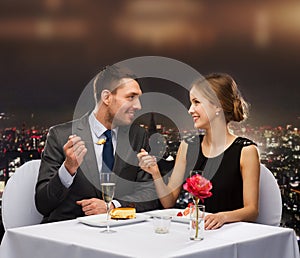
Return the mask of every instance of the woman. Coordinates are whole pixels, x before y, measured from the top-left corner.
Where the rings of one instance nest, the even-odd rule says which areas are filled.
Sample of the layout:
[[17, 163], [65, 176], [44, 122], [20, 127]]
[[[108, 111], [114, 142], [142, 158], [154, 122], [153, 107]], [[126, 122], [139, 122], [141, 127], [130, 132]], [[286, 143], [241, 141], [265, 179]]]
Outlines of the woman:
[[[165, 184], [158, 167], [155, 158], [142, 149], [138, 155], [140, 167], [144, 170], [152, 175], [159, 198], [164, 208], [169, 208], [174, 206], [182, 187], [182, 184], [191, 169], [199, 169], [204, 171], [204, 176], [210, 180], [213, 186], [212, 191], [213, 195], [205, 200], [206, 211], [211, 213], [205, 217], [205, 229], [216, 229], [220, 227], [225, 223], [240, 221], [254, 221], [258, 214], [258, 201], [260, 164], [258, 152], [255, 143], [248, 139], [237, 136], [231, 133], [228, 127], [229, 122], [234, 121], [239, 122], [245, 119], [247, 115], [247, 105], [240, 93], [235, 82], [232, 77], [226, 74], [210, 74], [203, 79], [195, 82], [190, 91], [190, 100], [191, 104], [189, 112], [193, 119], [195, 128], [206, 130], [204, 136], [199, 136], [199, 143], [187, 141], [182, 141], [178, 150], [177, 156], [173, 172], [167, 185]], [[197, 157], [196, 162], [192, 162], [192, 157]]]

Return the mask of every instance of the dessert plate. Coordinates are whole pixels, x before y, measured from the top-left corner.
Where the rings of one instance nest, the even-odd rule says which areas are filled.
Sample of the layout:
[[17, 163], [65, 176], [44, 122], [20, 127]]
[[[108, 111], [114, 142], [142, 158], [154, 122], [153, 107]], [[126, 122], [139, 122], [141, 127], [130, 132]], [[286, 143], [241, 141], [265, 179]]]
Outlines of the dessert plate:
[[184, 211], [184, 209], [164, 209], [162, 210], [157, 210], [151, 211], [144, 213], [150, 216], [170, 216], [172, 217], [172, 221], [184, 223], [189, 223], [189, 216], [177, 216], [178, 213]]
[[136, 218], [132, 219], [121, 219], [117, 220], [115, 219], [111, 219], [107, 220], [107, 215], [105, 214], [98, 214], [100, 215], [95, 215], [80, 217], [77, 218], [78, 221], [82, 223], [90, 226], [99, 227], [106, 227], [107, 225], [112, 226], [118, 226], [136, 223], [142, 222], [148, 219], [150, 217], [149, 216], [141, 214], [136, 214]]

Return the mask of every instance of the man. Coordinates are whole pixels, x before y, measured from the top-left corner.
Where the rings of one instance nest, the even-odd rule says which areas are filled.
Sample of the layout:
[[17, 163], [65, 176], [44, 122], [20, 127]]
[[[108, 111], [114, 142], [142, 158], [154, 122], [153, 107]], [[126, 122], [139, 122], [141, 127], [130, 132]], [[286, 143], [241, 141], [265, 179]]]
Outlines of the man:
[[139, 168], [136, 155], [142, 148], [149, 150], [148, 138], [143, 129], [137, 125], [131, 124], [134, 119], [135, 112], [141, 109], [141, 104], [139, 98], [142, 92], [138, 83], [133, 76], [116, 66], [107, 67], [94, 79], [94, 93], [96, 104], [93, 111], [76, 120], [50, 128], [42, 158], [36, 189], [35, 201], [38, 211], [44, 215], [43, 222], [48, 222], [72, 219], [80, 216], [106, 213], [106, 206], [100, 190], [100, 172], [107, 168], [102, 159], [105, 144], [109, 141], [106, 131], [110, 131], [114, 154], [113, 167], [112, 171], [117, 174], [118, 178], [113, 206], [134, 206], [138, 212], [161, 208], [160, 203], [157, 198], [150, 176]]

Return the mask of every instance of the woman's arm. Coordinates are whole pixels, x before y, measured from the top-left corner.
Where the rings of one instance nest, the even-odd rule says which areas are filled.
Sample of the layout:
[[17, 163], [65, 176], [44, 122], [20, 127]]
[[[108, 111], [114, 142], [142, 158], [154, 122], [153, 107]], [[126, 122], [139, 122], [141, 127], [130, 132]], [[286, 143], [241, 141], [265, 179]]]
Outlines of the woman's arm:
[[214, 214], [210, 214], [206, 216], [205, 223], [205, 229], [215, 229], [221, 227], [225, 223], [233, 222], [238, 221], [253, 221], [257, 218], [258, 214], [258, 208], [259, 186], [260, 168], [260, 164], [258, 152], [256, 146], [250, 145], [242, 149], [240, 166], [243, 182], [243, 195], [244, 207], [233, 211], [221, 212]]
[[179, 195], [182, 185], [186, 167], [186, 160], [187, 144], [183, 141], [180, 145], [178, 150], [176, 159], [173, 171], [169, 180], [168, 184], [166, 185], [162, 177], [157, 164], [155, 158], [147, 153], [147, 152], [143, 150], [138, 154], [139, 162], [139, 166], [145, 171], [151, 174], [153, 178], [156, 190], [161, 203], [164, 208], [169, 208], [174, 206]]

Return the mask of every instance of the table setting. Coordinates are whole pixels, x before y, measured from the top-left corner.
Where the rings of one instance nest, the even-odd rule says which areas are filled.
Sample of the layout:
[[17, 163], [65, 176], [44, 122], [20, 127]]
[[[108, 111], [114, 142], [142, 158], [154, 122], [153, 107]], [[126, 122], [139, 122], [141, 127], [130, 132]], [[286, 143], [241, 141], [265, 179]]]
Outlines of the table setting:
[[[205, 206], [201, 204], [201, 200], [210, 196], [209, 192], [211, 188], [210, 182], [195, 174], [183, 187], [193, 196], [193, 203], [184, 209], [166, 209], [137, 213], [134, 208], [123, 207], [112, 209], [107, 209], [107, 214], [103, 214], [81, 217], [71, 220], [7, 229], [0, 246], [0, 258], [50, 258], [54, 257], [59, 258], [71, 257], [76, 258], [87, 257], [91, 258], [106, 257], [190, 257], [213, 258], [217, 257], [228, 258], [246, 258], [261, 257], [284, 258], [299, 258], [299, 251], [295, 232], [291, 229], [253, 223], [241, 222], [229, 223], [216, 230], [204, 230]], [[104, 185], [102, 190], [104, 199], [109, 208], [114, 195], [114, 177], [106, 175], [107, 179], [103, 179]]]
[[[85, 257], [94, 258], [103, 256], [104, 257], [205, 257], [209, 258], [220, 257], [236, 258], [241, 257], [245, 258], [260, 257], [289, 258], [299, 258], [298, 245], [294, 231], [290, 229], [245, 222], [240, 222], [228, 224], [217, 230], [205, 230], [203, 234], [203, 240], [199, 241], [190, 240], [189, 223], [171, 220], [167, 233], [156, 233], [152, 217], [147, 214], [147, 219], [136, 223], [111, 226], [116, 233], [110, 234], [104, 234], [100, 232], [107, 226], [93, 226], [83, 223], [79, 219], [10, 229], [6, 232], [0, 247], [0, 258], [7, 258], [44, 258]], [[164, 211], [160, 210], [154, 212], [163, 216]], [[170, 214], [172, 210], [167, 210], [165, 214]], [[179, 210], [175, 209], [174, 213]]]

